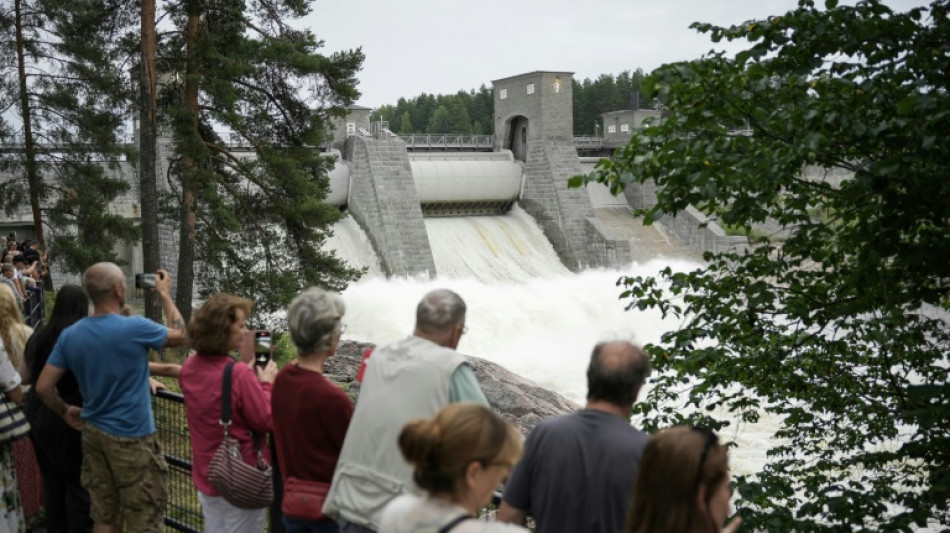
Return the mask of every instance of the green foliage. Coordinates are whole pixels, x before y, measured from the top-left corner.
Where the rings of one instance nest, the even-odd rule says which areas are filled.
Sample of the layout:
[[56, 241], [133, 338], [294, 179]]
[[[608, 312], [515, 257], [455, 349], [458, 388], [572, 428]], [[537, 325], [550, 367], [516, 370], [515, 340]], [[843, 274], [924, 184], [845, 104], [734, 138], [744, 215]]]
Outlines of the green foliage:
[[[649, 222], [692, 205], [746, 231], [769, 218], [788, 230], [783, 241], [762, 238], [750, 251], [706, 254], [707, 266], [684, 274], [665, 269], [657, 276], [620, 279], [632, 310], [657, 309], [684, 322], [649, 348], [659, 375], [649, 397], [638, 408], [652, 428], [691, 418], [721, 428], [729, 417], [751, 424], [767, 413], [779, 424], [761, 472], [736, 479], [746, 528], [756, 531], [906, 531], [924, 527], [950, 529], [950, 327], [935, 316], [950, 309], [950, 146], [944, 139], [950, 128], [950, 4], [945, 0], [897, 14], [876, 0], [820, 9], [805, 0], [788, 14], [726, 28], [696, 24], [714, 40], [748, 40], [752, 44], [733, 59], [719, 53], [659, 68], [643, 84], [671, 110], [665, 122], [635, 134], [630, 144], [586, 179], [608, 183], [614, 191], [651, 180], [658, 186], [656, 205], [641, 212]], [[753, 135], [730, 134], [736, 124], [748, 124]], [[845, 172], [841, 179], [820, 179], [824, 171]]]
[[[202, 295], [220, 290], [253, 299], [258, 318], [283, 309], [299, 291], [313, 284], [338, 291], [361, 274], [322, 248], [332, 224], [342, 218], [339, 210], [323, 201], [329, 189], [328, 170], [333, 163], [316, 149], [324, 144], [329, 117], [344, 115], [346, 107], [358, 96], [356, 76], [364, 57], [360, 49], [322, 55], [322, 40], [293, 22], [310, 12], [310, 2], [284, 0], [267, 3], [266, 9], [238, 0], [166, 3], [164, 17], [178, 28], [158, 48], [169, 77], [180, 81], [166, 85], [161, 95], [174, 136], [176, 157], [170, 172], [178, 191], [171, 217], [175, 223], [188, 224], [193, 213], [196, 261], [179, 261], [179, 288], [193, 267]], [[228, 130], [254, 151], [254, 158], [238, 157], [215, 130]], [[184, 300], [190, 302], [190, 291], [185, 290]], [[195, 204], [187, 204], [191, 194]]]
[[415, 98], [410, 99], [400, 98], [395, 105], [384, 105], [373, 111], [371, 117], [373, 121], [381, 120], [388, 121], [392, 130], [401, 134], [420, 133], [458, 133], [491, 134], [493, 129], [493, 93], [483, 84], [478, 91], [472, 90], [468, 92], [460, 91], [453, 95], [429, 95], [424, 93]]
[[[603, 133], [602, 113], [636, 107], [642, 109], [653, 109], [656, 104], [653, 99], [646, 96], [641, 86], [645, 73], [639, 68], [632, 72], [626, 70], [618, 75], [602, 74], [595, 80], [585, 79], [581, 81], [573, 80], [573, 95], [574, 115], [573, 130], [575, 135], [595, 135], [595, 123], [600, 129], [599, 133]], [[640, 97], [634, 101], [635, 93]]]
[[296, 347], [293, 345], [289, 332], [283, 332], [276, 335], [275, 352], [273, 355], [273, 360], [275, 361], [279, 368], [283, 368], [286, 364], [296, 359], [297, 355]]
[[396, 131], [403, 134], [408, 134], [413, 133], [413, 127], [410, 115], [408, 111], [404, 111], [401, 117], [400, 123]]
[[445, 106], [439, 106], [432, 115], [426, 130], [427, 133], [445, 133], [451, 131], [450, 118], [448, 110]]
[[123, 264], [115, 252], [116, 241], [135, 242], [139, 237], [138, 227], [130, 220], [121, 215], [104, 209], [103, 199], [115, 198], [129, 189], [129, 181], [108, 175], [102, 164], [95, 162], [64, 161], [56, 167], [58, 174], [57, 185], [62, 189], [54, 208], [49, 211], [48, 219], [53, 228], [58, 228], [50, 242], [51, 250], [68, 271], [80, 273], [97, 262], [108, 261]]

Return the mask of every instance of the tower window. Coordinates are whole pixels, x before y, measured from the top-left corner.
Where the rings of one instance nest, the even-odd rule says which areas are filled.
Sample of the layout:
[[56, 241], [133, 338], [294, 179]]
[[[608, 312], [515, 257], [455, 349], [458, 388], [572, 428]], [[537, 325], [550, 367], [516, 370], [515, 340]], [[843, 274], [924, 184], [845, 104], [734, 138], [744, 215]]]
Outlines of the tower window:
[[529, 84], [527, 84], [527, 94], [534, 94], [535, 92], [535, 84], [531, 83]]
[[608, 133], [616, 133], [617, 130], [616, 125], [609, 125], [607, 129]]
[[620, 131], [623, 132], [628, 132], [629, 130], [629, 124], [628, 124], [625, 123], [620, 125]]
[[507, 89], [500, 89], [499, 96], [500, 99], [506, 99], [507, 97]]

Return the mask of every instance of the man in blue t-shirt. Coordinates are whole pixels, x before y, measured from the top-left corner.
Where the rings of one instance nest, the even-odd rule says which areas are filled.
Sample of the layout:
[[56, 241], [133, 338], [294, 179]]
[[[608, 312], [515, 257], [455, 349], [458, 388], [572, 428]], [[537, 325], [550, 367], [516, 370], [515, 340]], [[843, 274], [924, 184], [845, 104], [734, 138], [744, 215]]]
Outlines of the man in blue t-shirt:
[[[63, 331], [37, 381], [36, 392], [53, 412], [60, 414], [69, 425], [82, 432], [83, 448], [82, 484], [90, 492], [91, 512], [97, 532], [119, 532], [123, 521], [131, 531], [160, 532], [167, 495], [165, 476], [167, 468], [156, 438], [149, 391], [149, 350], [185, 344], [185, 324], [170, 295], [171, 281], [165, 270], [159, 270], [154, 290], [161, 298], [166, 315], [167, 327], [142, 317], [120, 315], [127, 293], [125, 277], [120, 268], [112, 263], [97, 263], [84, 272], [83, 285], [94, 306], [94, 313]], [[83, 407], [68, 405], [60, 398], [55, 386], [68, 369], [76, 377], [83, 399]]]
[[534, 428], [526, 440], [522, 458], [511, 473], [498, 514], [498, 521], [523, 524], [528, 513], [535, 518], [537, 533], [554, 532], [615, 533], [622, 530], [640, 459], [650, 436], [630, 426], [629, 421], [638, 392], [650, 372], [649, 359], [635, 346], [623, 340], [599, 344], [594, 348], [587, 372], [588, 396], [585, 408], [573, 414], [546, 420]]

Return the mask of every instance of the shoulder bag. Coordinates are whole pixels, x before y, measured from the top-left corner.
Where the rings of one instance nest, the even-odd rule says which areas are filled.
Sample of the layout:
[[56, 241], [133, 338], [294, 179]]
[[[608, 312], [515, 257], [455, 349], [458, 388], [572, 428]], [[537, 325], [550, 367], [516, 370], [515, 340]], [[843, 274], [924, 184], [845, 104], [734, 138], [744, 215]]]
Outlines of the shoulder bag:
[[209, 482], [224, 499], [236, 507], [244, 509], [256, 509], [268, 507], [273, 501], [273, 490], [272, 469], [263, 457], [258, 435], [251, 431], [257, 458], [257, 465], [246, 464], [242, 458], [240, 443], [228, 433], [231, 422], [231, 376], [235, 361], [230, 361], [224, 369], [222, 385], [221, 416], [220, 423], [225, 434], [210, 463], [208, 471]]
[[285, 483], [281, 508], [282, 513], [295, 519], [309, 521], [316, 521], [330, 519], [321, 512], [331, 484], [326, 482], [304, 480], [294, 477], [288, 477]]
[[6, 445], [27, 436], [31, 428], [21, 409], [11, 400], [4, 393], [0, 392], [0, 445]]

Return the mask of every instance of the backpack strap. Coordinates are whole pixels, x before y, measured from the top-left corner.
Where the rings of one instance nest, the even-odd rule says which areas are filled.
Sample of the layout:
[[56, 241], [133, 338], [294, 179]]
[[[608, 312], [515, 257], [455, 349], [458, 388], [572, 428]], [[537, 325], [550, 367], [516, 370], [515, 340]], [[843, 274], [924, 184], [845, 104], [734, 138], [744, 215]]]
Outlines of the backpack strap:
[[462, 515], [457, 517], [448, 523], [438, 530], [438, 533], [447, 533], [453, 529], [462, 522], [474, 518], [470, 515]]

